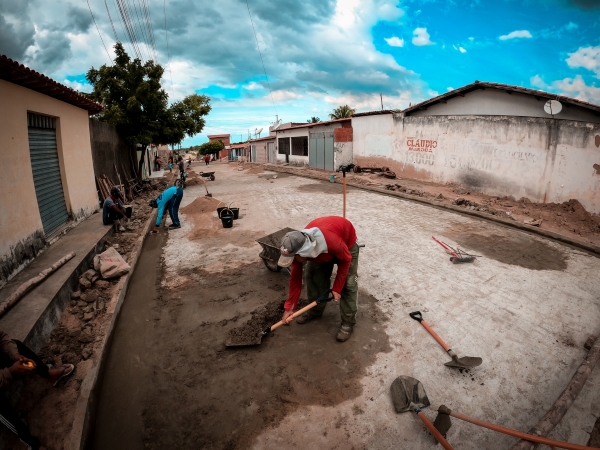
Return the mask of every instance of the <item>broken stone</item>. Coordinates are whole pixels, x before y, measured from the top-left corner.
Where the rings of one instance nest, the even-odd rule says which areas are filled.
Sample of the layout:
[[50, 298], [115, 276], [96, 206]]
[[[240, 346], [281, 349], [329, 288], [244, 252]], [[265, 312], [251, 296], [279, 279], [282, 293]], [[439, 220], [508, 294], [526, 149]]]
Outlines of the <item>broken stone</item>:
[[465, 198], [459, 197], [452, 202], [457, 205], [461, 205], [465, 204], [466, 200]]
[[81, 294], [81, 291], [77, 290], [79, 291], [72, 292], [71, 295], [71, 299], [76, 299], [80, 298]]
[[79, 279], [79, 284], [82, 290], [84, 290], [90, 288], [92, 284], [86, 277], [82, 275]]
[[444, 199], [445, 198], [441, 192], [436, 198], [440, 199]]
[[72, 307], [78, 306], [77, 305], [78, 302], [76, 300], [72, 300], [70, 303]]
[[87, 295], [88, 294], [82, 294], [79, 300], [82, 301], [86, 301]]
[[95, 282], [94, 287], [96, 287], [100, 289], [105, 289], [109, 287], [110, 285], [109, 281], [99, 280]]
[[94, 306], [92, 305], [87, 305], [82, 311], [86, 314], [94, 311]]
[[87, 307], [87, 303], [85, 301], [81, 301], [81, 300], [77, 302], [77, 307], [82, 308], [83, 308]]
[[92, 355], [93, 354], [93, 350], [90, 348], [87, 347], [82, 350], [82, 356], [84, 360], [85, 360], [89, 359]]
[[404, 192], [406, 192], [406, 194], [412, 194], [412, 190], [408, 189]]
[[99, 299], [97, 306], [97, 310], [99, 311], [103, 311], [105, 306], [105, 305], [104, 301], [100, 300]]
[[94, 318], [94, 313], [92, 312], [88, 312], [84, 314], [82, 320], [88, 322]]
[[120, 245], [118, 244], [114, 244], [111, 246], [115, 249], [119, 249]]
[[75, 364], [80, 361], [79, 360], [79, 359], [75, 353], [71, 352], [67, 352], [67, 353], [62, 354], [61, 359], [63, 363], [70, 364]]
[[85, 302], [90, 303], [95, 303], [99, 297], [98, 293], [95, 291], [91, 291], [86, 294]]

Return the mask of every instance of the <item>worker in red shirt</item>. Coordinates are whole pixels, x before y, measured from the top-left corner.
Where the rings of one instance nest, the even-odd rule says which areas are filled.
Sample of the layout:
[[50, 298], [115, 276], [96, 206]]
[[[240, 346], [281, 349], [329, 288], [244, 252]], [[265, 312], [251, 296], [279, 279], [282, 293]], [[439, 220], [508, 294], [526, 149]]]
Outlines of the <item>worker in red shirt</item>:
[[[359, 248], [356, 242], [356, 232], [351, 222], [340, 216], [328, 216], [313, 220], [302, 230], [287, 233], [282, 240], [281, 253], [278, 265], [282, 267], [291, 267], [289, 295], [284, 307], [283, 322], [291, 323], [291, 316], [296, 309], [302, 288], [303, 262], [307, 261], [305, 267], [308, 299], [312, 302], [329, 289], [333, 292], [334, 301], [340, 301], [341, 325], [336, 337], [341, 343], [349, 339], [356, 321], [358, 284], [357, 279]], [[304, 324], [323, 315], [326, 303], [316, 306], [299, 317], [297, 323]], [[338, 265], [336, 277], [332, 288], [330, 282], [334, 264]]]

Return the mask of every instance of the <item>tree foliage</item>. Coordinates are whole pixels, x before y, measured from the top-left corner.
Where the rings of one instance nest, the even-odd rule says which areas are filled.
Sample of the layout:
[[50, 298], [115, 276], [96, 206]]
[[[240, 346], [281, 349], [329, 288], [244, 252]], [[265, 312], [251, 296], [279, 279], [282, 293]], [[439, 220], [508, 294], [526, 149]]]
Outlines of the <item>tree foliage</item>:
[[355, 109], [350, 108], [348, 105], [342, 105], [332, 111], [334, 112], [330, 114], [329, 115], [332, 120], [333, 120], [345, 118], [349, 118], [355, 113]]
[[168, 106], [168, 95], [161, 85], [164, 68], [150, 60], [143, 65], [139, 59], [131, 60], [120, 42], [115, 47], [116, 58], [112, 66], [103, 65], [99, 69], [91, 68], [85, 76], [93, 87], [92, 93], [87, 95], [92, 99], [103, 104], [106, 108], [97, 116], [100, 120], [116, 125], [118, 131], [129, 145], [141, 144], [145, 146], [151, 143], [160, 144], [178, 144], [187, 136], [192, 136], [201, 132], [205, 125], [204, 117], [211, 111], [210, 98], [204, 95], [193, 94]]
[[311, 118], [307, 120], [307, 123], [317, 123], [321, 121], [319, 117], [312, 116]]
[[210, 141], [203, 144], [199, 147], [198, 155], [204, 155], [208, 154], [217, 153], [224, 149], [224, 145], [221, 141], [215, 140], [217, 141]]

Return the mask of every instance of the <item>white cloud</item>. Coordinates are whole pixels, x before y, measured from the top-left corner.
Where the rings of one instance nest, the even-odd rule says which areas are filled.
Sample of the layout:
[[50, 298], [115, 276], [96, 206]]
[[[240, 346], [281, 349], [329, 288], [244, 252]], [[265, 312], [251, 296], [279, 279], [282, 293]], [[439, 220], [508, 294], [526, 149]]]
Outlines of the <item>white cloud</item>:
[[468, 51], [461, 46], [459, 46], [459, 50], [461, 53], [465, 53]]
[[427, 28], [416, 28], [413, 32], [413, 36], [412, 43], [416, 46], [422, 46], [433, 45], [434, 43], [430, 40], [430, 36], [428, 32], [427, 33]]
[[501, 40], [508, 40], [518, 38], [532, 38], [532, 37], [531, 33], [527, 30], [515, 30], [517, 31], [513, 31], [506, 35], [503, 35], [498, 38]]
[[562, 80], [555, 81], [552, 83], [552, 87], [564, 95], [588, 102], [599, 104], [600, 102], [600, 88], [592, 85], [592, 86], [587, 85], [580, 75], [577, 75], [573, 78], [566, 78]]
[[453, 87], [449, 86], [448, 88], [447, 86], [447, 91], [452, 91], [455, 89]]
[[600, 46], [595, 47], [580, 47], [575, 53], [570, 53], [566, 61], [570, 68], [577, 68], [582, 67], [594, 72], [595, 72], [596, 76], [600, 78]]
[[387, 43], [389, 45], [393, 47], [403, 47], [404, 45], [404, 39], [400, 38], [393, 36], [395, 37], [388, 38], [384, 38], [384, 39]]
[[536, 74], [536, 75], [530, 78], [530, 85], [537, 88], [542, 89], [546, 89], [549, 87], [548, 86], [540, 76]]

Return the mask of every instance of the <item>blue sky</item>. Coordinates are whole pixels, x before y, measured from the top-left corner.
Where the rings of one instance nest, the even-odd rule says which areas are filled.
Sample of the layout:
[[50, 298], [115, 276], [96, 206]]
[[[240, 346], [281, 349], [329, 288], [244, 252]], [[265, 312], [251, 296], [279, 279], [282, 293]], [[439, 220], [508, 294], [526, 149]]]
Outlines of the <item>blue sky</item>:
[[[147, 0], [150, 23], [136, 19], [136, 5], [144, 4], [138, 0], [121, 0], [130, 5], [133, 29], [137, 31], [136, 45], [143, 59], [157, 59], [166, 69], [163, 85], [173, 101], [195, 92], [210, 95], [213, 107], [203, 134], [184, 140], [184, 147], [205, 142], [207, 134], [231, 133], [234, 142], [261, 127], [264, 133], [277, 116], [284, 121], [304, 122], [313, 115], [325, 120], [333, 109], [343, 103], [362, 111], [380, 109], [380, 93], [386, 109], [399, 109], [477, 80], [510, 84], [553, 92], [600, 104], [600, 0], [481, 0], [477, 1], [349, 0], [248, 0], [268, 80], [263, 69], [245, 0], [200, 1], [196, 0], [166, 0], [164, 13], [162, 0]], [[89, 0], [89, 4], [75, 0], [51, 3], [40, 0], [0, 0], [0, 52], [73, 88], [88, 92], [89, 88], [83, 75], [91, 67], [109, 63], [115, 39], [121, 40], [130, 54], [135, 53], [114, 0]], [[168, 53], [165, 36], [165, 18], [169, 42]]]

